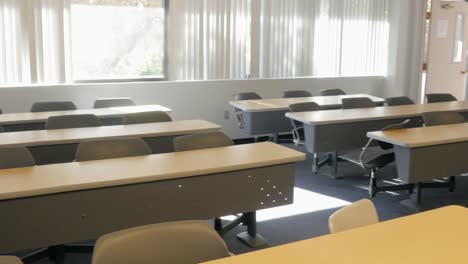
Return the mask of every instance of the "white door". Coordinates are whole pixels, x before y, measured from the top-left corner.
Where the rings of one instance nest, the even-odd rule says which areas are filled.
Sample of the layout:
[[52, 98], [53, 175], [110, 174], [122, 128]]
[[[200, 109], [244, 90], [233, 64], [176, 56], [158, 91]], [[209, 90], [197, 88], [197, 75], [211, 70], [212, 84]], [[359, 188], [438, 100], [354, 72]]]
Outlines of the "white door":
[[461, 100], [465, 100], [467, 93], [467, 80], [468, 72], [467, 63], [468, 47], [467, 43], [468, 35], [468, 3], [462, 2], [451, 2], [439, 0], [433, 0], [432, 6], [431, 27], [428, 45], [428, 63], [426, 87], [426, 93], [449, 93]]

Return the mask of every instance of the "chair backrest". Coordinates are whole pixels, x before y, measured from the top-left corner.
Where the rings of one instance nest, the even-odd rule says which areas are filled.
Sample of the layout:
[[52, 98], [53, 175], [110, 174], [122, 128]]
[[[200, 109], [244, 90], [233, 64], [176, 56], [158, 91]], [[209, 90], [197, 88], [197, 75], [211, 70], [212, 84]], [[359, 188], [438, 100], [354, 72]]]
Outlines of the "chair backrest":
[[329, 217], [329, 228], [331, 233], [335, 233], [344, 231], [356, 228], [379, 223], [378, 215], [376, 209], [374, 205], [369, 199], [364, 199], [359, 201], [345, 207], [339, 210], [333, 214]]
[[204, 149], [221, 147], [230, 146], [234, 144], [232, 140], [228, 136], [221, 132], [214, 132], [210, 133], [204, 133], [189, 135], [174, 138], [174, 149], [176, 152], [185, 151]]
[[134, 113], [128, 114], [123, 117], [123, 124], [134, 124], [153, 123], [164, 122], [168, 122], [172, 121], [171, 117], [165, 112], [161, 111], [149, 111], [151, 112]]
[[321, 90], [320, 93], [321, 96], [333, 96], [346, 95], [346, 94], [343, 90], [339, 89], [324, 89], [326, 90]]
[[65, 111], [76, 110], [77, 108], [75, 104], [73, 102], [69, 101], [56, 101], [54, 102], [38, 102], [34, 103], [31, 107], [31, 112], [40, 112], [59, 111]]
[[411, 99], [410, 98], [405, 96], [400, 96], [402, 97], [395, 97], [387, 98], [386, 100], [386, 104], [389, 106], [395, 106], [408, 105], [412, 105], [416, 103]]
[[23, 147], [2, 147], [0, 150], [0, 169], [4, 169], [24, 167], [29, 167], [35, 165], [35, 160], [31, 153], [27, 148]]
[[134, 101], [130, 98], [99, 98], [101, 99], [97, 99], [94, 104], [94, 109], [103, 108], [117, 107], [134, 106], [136, 105]]
[[152, 153], [149, 147], [142, 139], [134, 138], [128, 138], [126, 139], [119, 139], [99, 140], [85, 141], [80, 143], [77, 150], [76, 155], [76, 161], [84, 161], [97, 160], [118, 158], [138, 156], [148, 155]]
[[239, 93], [234, 95], [234, 100], [238, 101], [245, 100], [258, 100], [263, 98], [255, 92], [247, 92], [245, 93]]
[[308, 97], [312, 97], [312, 94], [310, 92], [303, 90], [292, 90], [288, 91], [284, 91], [282, 97], [283, 98], [295, 98]]
[[423, 118], [425, 127], [426, 126], [434, 126], [445, 125], [462, 123], [466, 122], [464, 116], [457, 112], [451, 111], [440, 111], [438, 112], [431, 112], [423, 113]]
[[370, 99], [366, 97], [357, 97], [355, 98], [343, 98], [342, 101], [343, 109], [349, 109], [368, 108], [377, 107], [377, 104], [373, 101]]
[[23, 264], [23, 263], [20, 258], [19, 258], [15, 256], [0, 256], [0, 264]]
[[457, 101], [457, 98], [450, 94], [438, 93], [434, 93], [432, 94], [426, 94], [427, 103], [433, 103], [446, 102]]
[[160, 263], [183, 264], [192, 264], [205, 262], [222, 258], [229, 256], [229, 251], [225, 243], [221, 238], [206, 222], [200, 221], [184, 221], [180, 222], [165, 223], [139, 227], [108, 234], [98, 239], [93, 253], [92, 264], [121, 264], [128, 263], [149, 264]]
[[49, 117], [46, 123], [46, 129], [62, 129], [73, 128], [92, 127], [96, 127], [101, 126], [101, 120], [94, 115], [90, 114], [84, 114], [80, 115], [73, 115], [53, 116]]
[[302, 112], [317, 111], [322, 110], [322, 107], [316, 103], [314, 102], [307, 102], [303, 103], [291, 104], [289, 107], [289, 111], [292, 112]]

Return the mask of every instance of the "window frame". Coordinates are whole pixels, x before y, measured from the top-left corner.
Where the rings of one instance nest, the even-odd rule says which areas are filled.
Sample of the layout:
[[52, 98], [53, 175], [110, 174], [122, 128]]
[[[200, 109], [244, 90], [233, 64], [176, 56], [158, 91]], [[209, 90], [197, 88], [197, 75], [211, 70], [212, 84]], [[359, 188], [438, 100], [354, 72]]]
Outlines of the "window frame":
[[[108, 83], [124, 83], [129, 82], [127, 83], [146, 82], [160, 82], [169, 80], [169, 75], [168, 68], [169, 64], [168, 55], [168, 34], [169, 4], [170, 0], [161, 0], [164, 8], [164, 37], [163, 46], [164, 44], [163, 53], [163, 76], [159, 77], [123, 78], [108, 78], [86, 79], [74, 79], [73, 75], [72, 73], [70, 82], [73, 84], [77, 84]], [[71, 60], [71, 64], [73, 64], [73, 57]]]

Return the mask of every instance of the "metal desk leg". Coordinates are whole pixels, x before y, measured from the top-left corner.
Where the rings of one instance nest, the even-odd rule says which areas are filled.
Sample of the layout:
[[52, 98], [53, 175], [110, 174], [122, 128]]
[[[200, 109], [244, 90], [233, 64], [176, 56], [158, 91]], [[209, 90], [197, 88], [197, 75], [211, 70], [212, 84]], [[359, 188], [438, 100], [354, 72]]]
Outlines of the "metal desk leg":
[[257, 229], [256, 212], [250, 212], [248, 213], [244, 213], [243, 216], [243, 220], [245, 225], [247, 225], [247, 232], [244, 232], [237, 235], [237, 238], [250, 247], [253, 248], [263, 247], [268, 245], [267, 241], [264, 238], [257, 234]]
[[330, 153], [329, 154], [328, 161], [329, 173], [325, 175], [327, 175], [333, 178], [334, 179], [341, 179], [344, 177], [338, 171], [338, 161], [339, 163], [338, 153], [336, 152], [332, 152]]
[[312, 170], [313, 174], [317, 175], [318, 174], [318, 170], [325, 165], [327, 165], [329, 162], [329, 158], [331, 157], [328, 157], [322, 160], [319, 160], [318, 155], [318, 153], [313, 153], [313, 159]]

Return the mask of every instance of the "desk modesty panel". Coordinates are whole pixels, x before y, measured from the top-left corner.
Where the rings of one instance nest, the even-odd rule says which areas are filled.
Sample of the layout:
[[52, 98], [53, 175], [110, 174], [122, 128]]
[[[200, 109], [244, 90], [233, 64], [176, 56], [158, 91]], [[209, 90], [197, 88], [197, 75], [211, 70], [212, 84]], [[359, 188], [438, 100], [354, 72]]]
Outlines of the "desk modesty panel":
[[381, 132], [368, 132], [368, 137], [394, 145], [398, 175], [401, 180], [410, 183], [415, 183], [427, 181], [464, 174], [468, 172], [468, 123], [398, 130]]
[[108, 233], [132, 227], [162, 222], [192, 219], [210, 219], [226, 215], [253, 212], [257, 210], [290, 204], [293, 202], [294, 179], [294, 163], [305, 159], [305, 154], [271, 143], [252, 144], [201, 150], [116, 159], [61, 164], [4, 170], [0, 170], [0, 213], [2, 220], [0, 227], [0, 253], [5, 253], [93, 239]]

